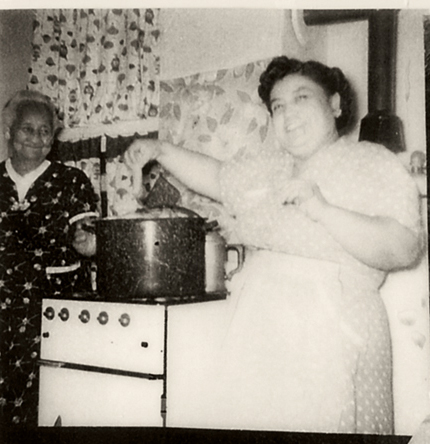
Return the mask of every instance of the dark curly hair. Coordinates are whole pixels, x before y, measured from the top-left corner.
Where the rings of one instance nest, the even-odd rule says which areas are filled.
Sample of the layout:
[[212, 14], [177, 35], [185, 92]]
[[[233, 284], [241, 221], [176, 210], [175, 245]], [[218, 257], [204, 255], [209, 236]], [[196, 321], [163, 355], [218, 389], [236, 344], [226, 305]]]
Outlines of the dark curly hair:
[[260, 84], [258, 88], [258, 92], [260, 97], [272, 116], [270, 98], [271, 92], [275, 84], [287, 76], [293, 74], [299, 74], [307, 77], [322, 87], [329, 97], [336, 93], [340, 94], [340, 107], [342, 112], [340, 116], [336, 118], [336, 127], [338, 131], [344, 130], [348, 125], [352, 114], [353, 94], [349, 83], [341, 70], [335, 67], [331, 68], [317, 61], [302, 61], [284, 56], [279, 56], [272, 60], [260, 77]]

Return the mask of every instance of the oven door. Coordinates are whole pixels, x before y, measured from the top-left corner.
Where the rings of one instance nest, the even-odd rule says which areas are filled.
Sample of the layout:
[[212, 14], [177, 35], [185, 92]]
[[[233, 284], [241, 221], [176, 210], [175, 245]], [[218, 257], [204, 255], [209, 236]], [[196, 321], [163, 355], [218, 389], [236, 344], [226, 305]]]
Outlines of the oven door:
[[39, 426], [116, 426], [139, 427], [144, 426], [153, 427], [162, 426], [161, 405], [161, 399], [163, 391], [163, 380], [150, 380], [137, 377], [133, 377], [51, 366], [41, 364], [40, 372]]

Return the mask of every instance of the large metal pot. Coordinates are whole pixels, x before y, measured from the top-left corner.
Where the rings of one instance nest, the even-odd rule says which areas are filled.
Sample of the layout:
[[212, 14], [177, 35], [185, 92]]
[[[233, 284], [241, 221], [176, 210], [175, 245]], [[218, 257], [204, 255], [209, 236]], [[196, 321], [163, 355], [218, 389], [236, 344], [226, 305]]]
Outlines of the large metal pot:
[[185, 208], [176, 207], [172, 209], [161, 209], [122, 218], [107, 218], [96, 221], [97, 249], [97, 291], [108, 299], [161, 297], [190, 295], [195, 296], [205, 293], [205, 220], [195, 213]]

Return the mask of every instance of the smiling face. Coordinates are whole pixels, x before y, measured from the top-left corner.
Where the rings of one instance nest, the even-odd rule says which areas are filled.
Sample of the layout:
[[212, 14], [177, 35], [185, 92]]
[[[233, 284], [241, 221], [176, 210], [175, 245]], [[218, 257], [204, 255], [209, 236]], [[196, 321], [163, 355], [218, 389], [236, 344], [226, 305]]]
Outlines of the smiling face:
[[44, 106], [38, 106], [34, 107], [29, 107], [19, 112], [16, 120], [10, 131], [6, 133], [11, 151], [11, 161], [17, 171], [22, 168], [29, 169], [35, 169], [44, 161], [51, 150], [53, 135], [52, 120], [49, 112]]
[[270, 99], [272, 114], [272, 120], [277, 138], [282, 148], [291, 153], [298, 162], [308, 160], [315, 152], [333, 142], [339, 137], [336, 129], [335, 118], [340, 113], [340, 97], [337, 93], [329, 98], [322, 87], [309, 78], [299, 74], [290, 74], [276, 83], [271, 92]]

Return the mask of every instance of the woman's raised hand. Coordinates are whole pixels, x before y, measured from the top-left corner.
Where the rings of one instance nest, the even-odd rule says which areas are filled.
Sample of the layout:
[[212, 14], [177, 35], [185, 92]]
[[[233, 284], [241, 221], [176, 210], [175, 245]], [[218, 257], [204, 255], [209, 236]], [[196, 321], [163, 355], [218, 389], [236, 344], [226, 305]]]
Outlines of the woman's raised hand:
[[133, 178], [133, 194], [136, 196], [141, 196], [143, 184], [142, 168], [150, 161], [156, 159], [160, 152], [161, 146], [161, 141], [154, 139], [135, 139], [124, 154], [124, 162], [132, 172]]
[[219, 160], [201, 153], [190, 150], [163, 140], [145, 139], [136, 139], [129, 147], [125, 154], [124, 161], [133, 173], [133, 194], [138, 200], [142, 195], [143, 188], [142, 179], [142, 167], [151, 160], [155, 160], [167, 171], [184, 185], [188, 188], [200, 194], [221, 202], [221, 199], [219, 175], [222, 162]]
[[311, 181], [300, 179], [293, 179], [282, 189], [282, 204], [294, 204], [310, 218], [315, 221], [319, 221], [324, 210], [329, 205], [328, 203], [322, 194], [317, 184]]
[[125, 152], [124, 159], [125, 163], [131, 170], [138, 169], [142, 169], [145, 164], [152, 160], [156, 159], [160, 151], [161, 141], [154, 139], [135, 139]]

